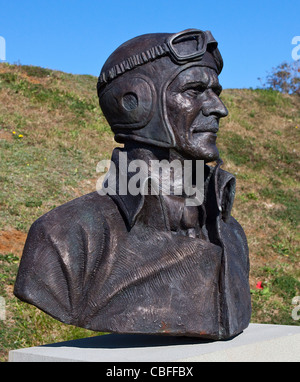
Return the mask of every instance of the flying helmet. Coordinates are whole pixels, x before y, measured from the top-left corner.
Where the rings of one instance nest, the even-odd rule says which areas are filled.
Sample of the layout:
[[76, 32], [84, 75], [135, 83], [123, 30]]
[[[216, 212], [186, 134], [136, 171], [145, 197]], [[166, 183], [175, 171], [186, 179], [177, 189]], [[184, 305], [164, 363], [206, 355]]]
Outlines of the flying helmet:
[[203, 31], [196, 29], [189, 29], [175, 34], [163, 33], [145, 34], [132, 39], [124, 43], [112, 53], [103, 66], [98, 80], [97, 89], [101, 109], [115, 135], [115, 140], [121, 143], [132, 140], [163, 147], [175, 147], [175, 140], [173, 131], [168, 119], [166, 109], [166, 89], [179, 73], [192, 66], [204, 66], [214, 69], [219, 75], [223, 66], [223, 61], [216, 42], [210, 31]]

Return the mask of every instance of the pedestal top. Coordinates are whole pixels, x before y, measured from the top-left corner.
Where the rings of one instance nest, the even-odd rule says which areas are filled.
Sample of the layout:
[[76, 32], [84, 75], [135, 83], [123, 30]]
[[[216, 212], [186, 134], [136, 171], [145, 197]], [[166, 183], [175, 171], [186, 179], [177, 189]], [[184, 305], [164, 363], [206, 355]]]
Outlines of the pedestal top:
[[252, 361], [256, 362], [263, 361], [300, 361], [300, 326], [293, 326], [258, 324], [252, 324], [240, 334], [230, 340], [220, 341], [199, 340], [195, 338], [140, 335], [110, 334], [28, 348], [9, 351], [9, 362], [57, 362], [61, 361], [68, 362], [190, 362], [213, 361]]

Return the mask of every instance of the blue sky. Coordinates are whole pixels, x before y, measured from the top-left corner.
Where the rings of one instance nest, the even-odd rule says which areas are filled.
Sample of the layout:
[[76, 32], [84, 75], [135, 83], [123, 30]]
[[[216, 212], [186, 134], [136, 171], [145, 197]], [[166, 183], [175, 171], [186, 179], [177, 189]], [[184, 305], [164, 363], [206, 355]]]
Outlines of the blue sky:
[[219, 80], [224, 88], [246, 88], [259, 86], [258, 77], [264, 77], [274, 67], [284, 61], [292, 62], [291, 54], [293, 47], [291, 41], [294, 36], [300, 36], [300, 0], [229, 0], [225, 1], [217, 0], [204, 1], [200, 0], [139, 0], [47, 0], [0, 0], [0, 36], [4, 37], [6, 42], [6, 62], [40, 66], [76, 74], [87, 74], [98, 75], [105, 60], [114, 49], [127, 40], [141, 34], [155, 32], [177, 32], [189, 28], [196, 28], [211, 31], [218, 42], [225, 66]]

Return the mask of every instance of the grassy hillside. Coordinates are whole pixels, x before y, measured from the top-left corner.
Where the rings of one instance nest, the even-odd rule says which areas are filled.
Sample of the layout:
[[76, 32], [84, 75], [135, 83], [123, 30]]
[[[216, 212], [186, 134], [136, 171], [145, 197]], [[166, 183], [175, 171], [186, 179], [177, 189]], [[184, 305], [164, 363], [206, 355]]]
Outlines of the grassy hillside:
[[[0, 182], [0, 295], [6, 299], [6, 320], [0, 321], [0, 360], [6, 360], [7, 350], [91, 335], [96, 333], [59, 323], [33, 307], [18, 301], [12, 294], [13, 285], [22, 249], [29, 227], [35, 219], [56, 206], [94, 190], [97, 177], [96, 166], [99, 160], [109, 157], [115, 143], [109, 127], [99, 109], [96, 93], [96, 78], [88, 75], [73, 75], [37, 67], [0, 64]], [[299, 239], [297, 232], [299, 220], [299, 144], [300, 122], [300, 97], [287, 95], [268, 90], [228, 89], [221, 94], [223, 100], [229, 110], [229, 116], [222, 122], [218, 142], [224, 163], [223, 168], [235, 174], [237, 179], [237, 191], [233, 214], [242, 225], [247, 235], [250, 249], [251, 272], [250, 276], [253, 310], [252, 322], [299, 325], [299, 321], [292, 320], [292, 298], [300, 294]], [[256, 283], [262, 281], [263, 289], [256, 289]]]

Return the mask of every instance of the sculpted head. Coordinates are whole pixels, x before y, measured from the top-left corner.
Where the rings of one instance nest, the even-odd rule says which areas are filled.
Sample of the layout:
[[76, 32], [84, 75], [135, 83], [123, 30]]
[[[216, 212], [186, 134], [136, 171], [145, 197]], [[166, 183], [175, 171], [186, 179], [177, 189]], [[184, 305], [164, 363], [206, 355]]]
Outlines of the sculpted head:
[[100, 106], [115, 135], [115, 141], [122, 143], [134, 141], [158, 147], [173, 149], [185, 158], [202, 159], [208, 162], [218, 159], [219, 155], [216, 145], [216, 136], [219, 126], [219, 119], [227, 115], [227, 110], [219, 97], [222, 89], [217, 78], [223, 68], [223, 61], [217, 47], [217, 43], [209, 31], [204, 32], [196, 29], [191, 29], [175, 34], [160, 33], [143, 35], [126, 42], [114, 51], [103, 66], [98, 82], [98, 93]]

